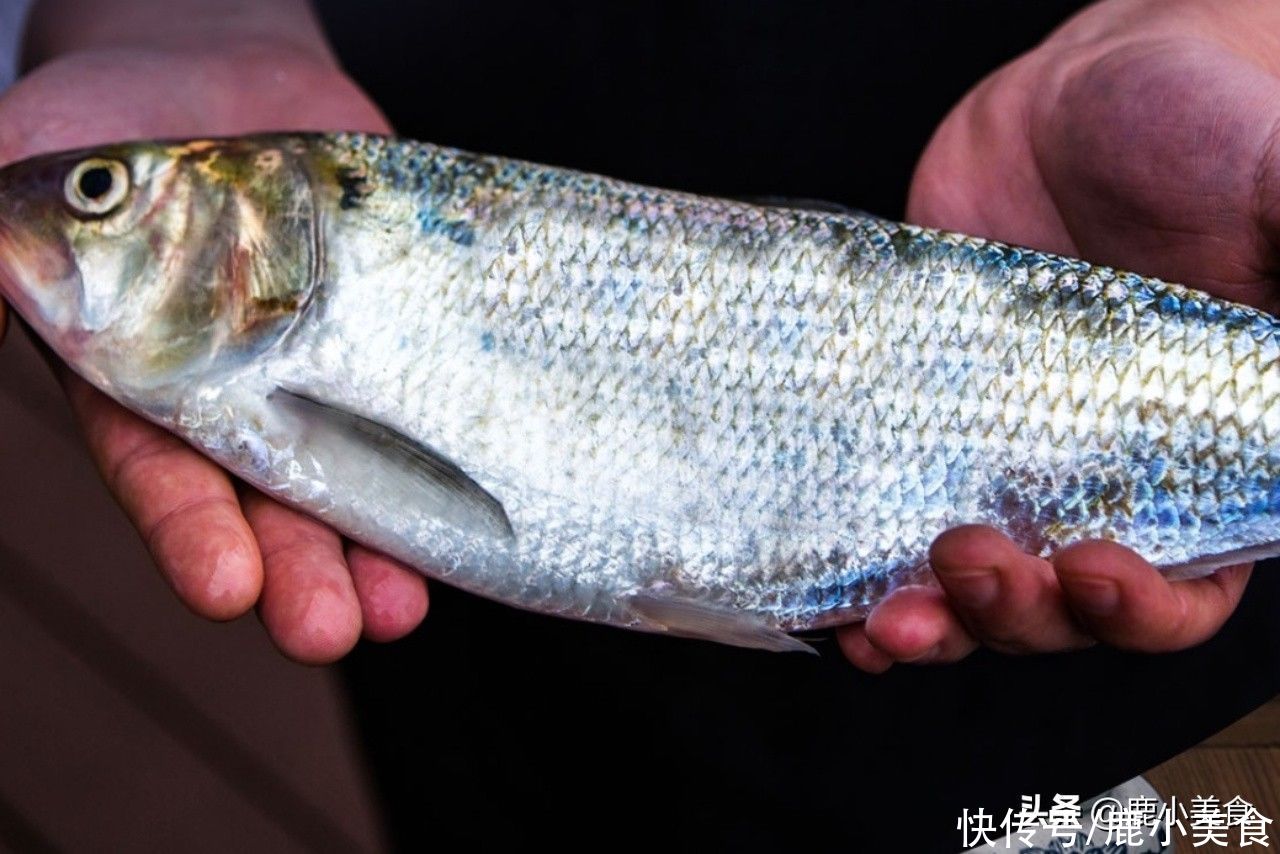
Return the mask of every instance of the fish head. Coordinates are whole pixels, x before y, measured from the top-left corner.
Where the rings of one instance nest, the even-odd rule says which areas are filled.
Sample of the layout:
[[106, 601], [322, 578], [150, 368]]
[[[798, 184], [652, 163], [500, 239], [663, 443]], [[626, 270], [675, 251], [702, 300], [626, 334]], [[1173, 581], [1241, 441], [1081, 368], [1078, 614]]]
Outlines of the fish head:
[[311, 190], [302, 139], [260, 137], [243, 139], [126, 143], [35, 157], [0, 169], [0, 293], [60, 357], [96, 386], [137, 409], [160, 406], [170, 387], [234, 369], [280, 340], [304, 306], [313, 288], [318, 257]]

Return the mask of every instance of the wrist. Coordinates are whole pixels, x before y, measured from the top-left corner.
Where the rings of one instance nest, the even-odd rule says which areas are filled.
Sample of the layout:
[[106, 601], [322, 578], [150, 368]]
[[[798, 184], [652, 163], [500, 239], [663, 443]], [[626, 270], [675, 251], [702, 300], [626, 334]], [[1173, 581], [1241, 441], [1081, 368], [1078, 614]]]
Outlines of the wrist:
[[37, 0], [29, 13], [23, 41], [22, 63], [24, 70], [68, 54], [98, 51], [173, 51], [210, 57], [242, 55], [248, 59], [274, 54], [297, 64], [305, 63], [323, 68], [337, 68], [337, 63], [306, 0], [138, 0]]
[[[63, 150], [117, 140], [231, 136], [271, 131], [390, 131], [385, 119], [359, 87], [334, 64], [318, 59], [310, 52], [264, 39], [244, 40], [231, 47], [213, 46], [191, 49], [150, 46], [130, 48], [85, 47], [57, 56], [25, 75], [0, 98], [0, 163], [51, 151]], [[92, 108], [92, 122], [84, 119]]]

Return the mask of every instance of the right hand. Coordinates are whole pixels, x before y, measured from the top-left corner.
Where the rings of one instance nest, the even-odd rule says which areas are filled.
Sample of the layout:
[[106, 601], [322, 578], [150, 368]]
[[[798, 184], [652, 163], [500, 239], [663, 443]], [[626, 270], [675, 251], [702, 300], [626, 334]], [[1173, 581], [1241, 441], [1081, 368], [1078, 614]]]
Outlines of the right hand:
[[[908, 220], [1082, 258], [1176, 281], [1275, 313], [1280, 306], [1280, 4], [1247, 0], [1107, 0], [1092, 5], [1058, 29], [1043, 44], [986, 78], [961, 101], [935, 133], [917, 168], [908, 207]], [[856, 665], [878, 673], [896, 662], [943, 663], [958, 661], [980, 645], [1007, 653], [1058, 652], [1101, 642], [1122, 649], [1156, 652], [1185, 649], [1211, 637], [1235, 611], [1249, 577], [1250, 565], [1227, 566], [1208, 577], [1171, 581], [1134, 552], [1110, 541], [1073, 543], [1046, 559], [1022, 552], [1009, 538], [990, 528], [970, 526], [943, 533], [929, 555], [939, 587], [904, 587], [879, 604], [866, 623], [840, 630], [841, 647]]]
[[[153, 0], [53, 0], [33, 9], [29, 49], [44, 61], [0, 97], [0, 162], [114, 140], [237, 135], [262, 130], [342, 129], [387, 132], [389, 127], [375, 106], [337, 66], [306, 6], [296, 0], [270, 0], [225, 15], [218, 1], [196, 2], [178, 12]], [[255, 606], [274, 643], [289, 657], [305, 663], [326, 663], [346, 654], [361, 636], [386, 641], [410, 632], [426, 616], [427, 596], [423, 577], [391, 559], [347, 542], [326, 526], [239, 485], [220, 468], [169, 433], [125, 410], [60, 364], [54, 364], [99, 470], [180, 599], [195, 613], [216, 621], [236, 618]], [[0, 335], [5, 325], [0, 303]]]

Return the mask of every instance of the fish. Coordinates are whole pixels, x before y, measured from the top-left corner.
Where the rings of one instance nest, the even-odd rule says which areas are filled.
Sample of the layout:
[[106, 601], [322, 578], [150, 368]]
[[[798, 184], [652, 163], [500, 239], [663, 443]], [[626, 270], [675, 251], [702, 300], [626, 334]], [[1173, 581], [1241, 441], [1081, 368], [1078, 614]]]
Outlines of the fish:
[[795, 634], [862, 620], [892, 589], [929, 578], [929, 544], [951, 526], [987, 523], [1039, 556], [1086, 537], [1124, 543], [1175, 577], [1280, 553], [1280, 320], [1186, 287], [1065, 257], [824, 205], [714, 198], [392, 137], [346, 132], [118, 143], [36, 157], [0, 169], [0, 291], [35, 332], [82, 377], [127, 408], [169, 430], [254, 487], [445, 583], [522, 609], [620, 627], [776, 651], [812, 649]]

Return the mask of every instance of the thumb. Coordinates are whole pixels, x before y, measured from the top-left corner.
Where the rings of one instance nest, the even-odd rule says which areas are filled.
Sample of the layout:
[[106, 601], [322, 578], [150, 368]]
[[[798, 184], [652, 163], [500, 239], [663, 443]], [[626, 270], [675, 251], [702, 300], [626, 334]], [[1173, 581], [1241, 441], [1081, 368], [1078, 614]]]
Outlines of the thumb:
[[1224, 568], [1204, 578], [1170, 581], [1135, 553], [1113, 542], [1085, 541], [1061, 549], [1051, 558], [1063, 591], [1079, 623], [1091, 635], [1118, 648], [1152, 652], [1180, 650], [1199, 644], [1216, 633], [1234, 611], [1242, 595], [1251, 570], [1247, 565]]
[[1069, 255], [1078, 254], [1042, 182], [1025, 118], [1037, 63], [1031, 58], [1024, 58], [1000, 69], [967, 94], [938, 126], [915, 168], [909, 192], [906, 215], [909, 222]]

